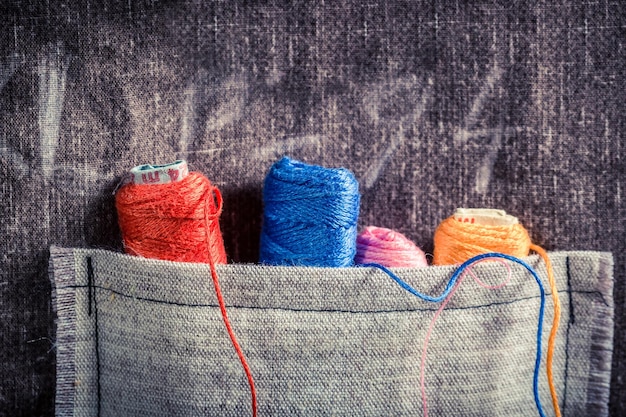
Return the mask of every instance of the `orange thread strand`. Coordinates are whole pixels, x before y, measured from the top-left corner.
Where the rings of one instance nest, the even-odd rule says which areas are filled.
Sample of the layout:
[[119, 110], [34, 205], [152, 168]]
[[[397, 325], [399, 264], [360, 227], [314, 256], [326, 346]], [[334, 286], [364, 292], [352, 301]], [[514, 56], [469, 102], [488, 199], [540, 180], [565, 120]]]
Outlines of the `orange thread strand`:
[[555, 412], [556, 417], [561, 417], [561, 413], [556, 390], [553, 379], [553, 359], [557, 332], [559, 327], [561, 312], [561, 306], [552, 266], [551, 262], [545, 250], [538, 245], [532, 244], [530, 249], [540, 255], [546, 265], [548, 279], [551, 290], [551, 294], [554, 306], [554, 310], [552, 326], [549, 338], [546, 359], [546, 369], [552, 402]]
[[553, 320], [548, 343], [546, 359], [546, 371], [552, 402], [556, 417], [561, 417], [561, 413], [553, 375], [553, 359], [561, 312], [561, 307], [551, 262], [545, 250], [539, 246], [532, 243], [528, 233], [521, 224], [502, 226], [483, 225], [467, 222], [461, 222], [453, 217], [449, 217], [440, 223], [435, 232], [434, 239], [434, 253], [433, 264], [441, 265], [459, 264], [477, 255], [490, 252], [499, 252], [520, 258], [528, 256], [531, 249], [539, 255], [545, 263], [553, 302]]

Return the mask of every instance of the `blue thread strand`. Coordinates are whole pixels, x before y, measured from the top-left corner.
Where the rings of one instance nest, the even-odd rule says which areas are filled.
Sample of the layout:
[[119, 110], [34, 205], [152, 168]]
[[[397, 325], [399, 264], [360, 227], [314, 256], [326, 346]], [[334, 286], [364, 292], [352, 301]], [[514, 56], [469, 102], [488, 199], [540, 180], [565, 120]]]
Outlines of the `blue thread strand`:
[[351, 266], [356, 252], [357, 221], [359, 212], [360, 195], [358, 189], [358, 181], [349, 170], [342, 168], [327, 168], [307, 164], [284, 157], [273, 165], [265, 180], [263, 193], [264, 213], [260, 249], [260, 262], [265, 264], [338, 267]]
[[467, 268], [478, 261], [488, 258], [502, 258], [518, 264], [524, 267], [533, 276], [539, 287], [541, 298], [537, 330], [537, 347], [533, 380], [533, 392], [536, 406], [541, 417], [546, 417], [541, 403], [538, 386], [541, 361], [542, 344], [543, 322], [545, 306], [545, 291], [542, 283], [536, 271], [529, 265], [519, 258], [501, 253], [488, 253], [475, 256], [466, 261], [457, 268], [449, 280], [443, 292], [440, 296], [434, 297], [421, 293], [415, 289], [409, 284], [383, 265], [372, 263], [360, 265], [358, 267], [373, 267], [382, 270], [404, 289], [422, 300], [435, 303], [441, 302], [449, 295], [458, 279]]

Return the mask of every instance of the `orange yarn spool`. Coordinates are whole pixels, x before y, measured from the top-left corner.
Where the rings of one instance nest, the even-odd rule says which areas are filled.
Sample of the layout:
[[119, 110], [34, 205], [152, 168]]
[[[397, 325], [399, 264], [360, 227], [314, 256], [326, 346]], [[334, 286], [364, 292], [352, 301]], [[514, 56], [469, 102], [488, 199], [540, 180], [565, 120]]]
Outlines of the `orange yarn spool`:
[[219, 224], [219, 216], [222, 210], [222, 198], [218, 188], [212, 185], [210, 181], [200, 173], [192, 172], [180, 181], [163, 184], [127, 184], [116, 193], [116, 206], [125, 249], [127, 253], [144, 257], [186, 262], [210, 263], [211, 260], [218, 264], [226, 263], [226, 254]]
[[461, 221], [453, 216], [443, 221], [435, 231], [434, 240], [434, 255], [433, 264], [440, 265], [459, 264], [477, 255], [490, 252], [498, 252], [521, 258], [528, 256], [531, 245], [531, 241], [527, 231], [521, 224], [517, 223], [509, 225], [487, 225]]

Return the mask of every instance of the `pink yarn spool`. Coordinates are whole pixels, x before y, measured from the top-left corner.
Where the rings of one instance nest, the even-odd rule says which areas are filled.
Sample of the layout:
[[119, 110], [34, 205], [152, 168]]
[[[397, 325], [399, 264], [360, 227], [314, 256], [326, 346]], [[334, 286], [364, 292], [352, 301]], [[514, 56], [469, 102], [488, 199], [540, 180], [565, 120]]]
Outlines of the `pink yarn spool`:
[[401, 233], [385, 228], [372, 226], [368, 226], [357, 238], [357, 253], [354, 260], [356, 264], [376, 263], [388, 267], [427, 267], [428, 263], [424, 252]]

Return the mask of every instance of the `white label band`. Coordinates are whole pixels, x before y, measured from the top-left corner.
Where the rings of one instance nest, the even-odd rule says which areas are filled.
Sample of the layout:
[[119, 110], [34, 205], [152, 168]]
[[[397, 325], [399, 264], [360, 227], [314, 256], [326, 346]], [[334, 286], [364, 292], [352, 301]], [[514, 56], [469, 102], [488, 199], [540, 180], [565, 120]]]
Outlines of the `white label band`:
[[453, 217], [459, 221], [474, 224], [492, 226], [510, 226], [518, 223], [518, 219], [516, 217], [506, 214], [504, 210], [473, 208], [458, 208], [455, 212]]
[[186, 161], [182, 160], [179, 160], [172, 163], [163, 165], [142, 165], [132, 168], [130, 172], [132, 176], [132, 182], [136, 184], [163, 184], [180, 181], [188, 175], [189, 171]]

